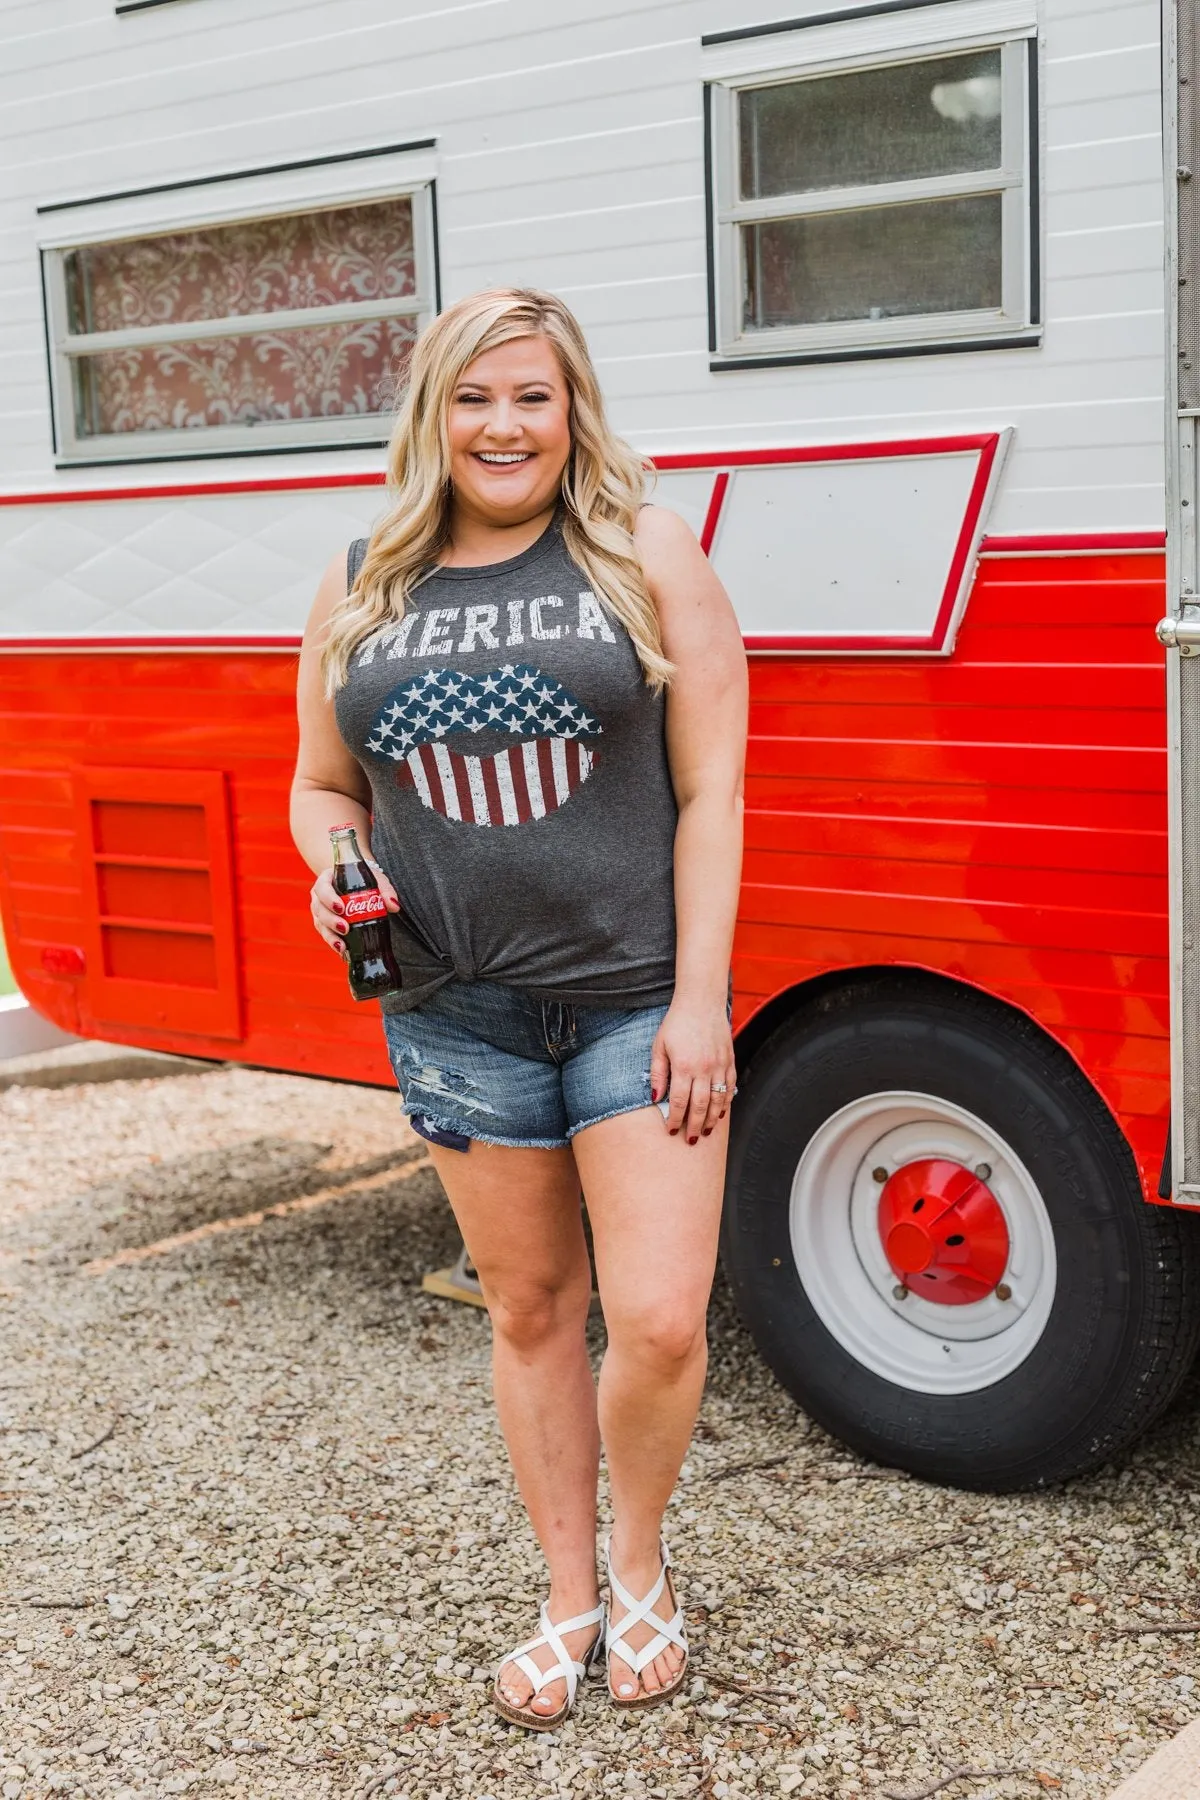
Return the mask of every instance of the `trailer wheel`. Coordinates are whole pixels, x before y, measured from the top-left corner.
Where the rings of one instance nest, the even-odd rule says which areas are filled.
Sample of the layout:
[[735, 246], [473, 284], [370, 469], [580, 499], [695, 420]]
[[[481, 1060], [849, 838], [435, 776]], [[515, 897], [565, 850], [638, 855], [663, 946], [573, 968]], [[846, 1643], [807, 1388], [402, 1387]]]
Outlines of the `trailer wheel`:
[[1128, 1147], [1107, 1109], [1069, 1056], [1028, 1021], [983, 997], [949, 983], [888, 975], [818, 998], [759, 1048], [739, 1080], [723, 1232], [723, 1261], [743, 1317], [770, 1367], [812, 1418], [856, 1450], [930, 1480], [1000, 1492], [1060, 1481], [1097, 1466], [1129, 1444], [1166, 1407], [1190, 1367], [1200, 1329], [1200, 1226], [1195, 1218], [1144, 1202]]

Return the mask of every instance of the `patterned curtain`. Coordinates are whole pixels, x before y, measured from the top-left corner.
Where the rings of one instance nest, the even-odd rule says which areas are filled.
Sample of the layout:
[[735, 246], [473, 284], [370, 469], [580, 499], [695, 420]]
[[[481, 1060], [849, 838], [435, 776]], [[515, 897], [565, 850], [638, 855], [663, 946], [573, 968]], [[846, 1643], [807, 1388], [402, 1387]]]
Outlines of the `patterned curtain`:
[[97, 351], [73, 360], [77, 430], [83, 436], [380, 414], [389, 410], [417, 329], [414, 314], [319, 323], [320, 309], [348, 304], [411, 300], [417, 292], [411, 202], [408, 198], [79, 248], [65, 258], [69, 331], [75, 335], [170, 325], [184, 328], [252, 314], [306, 311], [313, 321], [209, 339], [181, 329], [177, 340]]

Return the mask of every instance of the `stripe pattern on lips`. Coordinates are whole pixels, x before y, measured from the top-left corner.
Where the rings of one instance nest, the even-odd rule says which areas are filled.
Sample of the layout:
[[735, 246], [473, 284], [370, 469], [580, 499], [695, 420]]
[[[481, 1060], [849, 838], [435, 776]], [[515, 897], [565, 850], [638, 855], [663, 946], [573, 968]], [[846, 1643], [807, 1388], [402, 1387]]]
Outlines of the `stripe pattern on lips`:
[[[477, 678], [449, 669], [431, 670], [390, 692], [376, 716], [366, 744], [368, 754], [394, 762], [396, 785], [414, 790], [422, 804], [449, 820], [482, 826], [517, 825], [548, 816], [562, 806], [596, 767], [597, 751], [581, 740], [602, 735], [602, 727], [561, 683], [531, 664], [508, 665]], [[464, 735], [484, 731], [512, 733], [519, 741], [493, 754], [475, 755], [459, 747]]]

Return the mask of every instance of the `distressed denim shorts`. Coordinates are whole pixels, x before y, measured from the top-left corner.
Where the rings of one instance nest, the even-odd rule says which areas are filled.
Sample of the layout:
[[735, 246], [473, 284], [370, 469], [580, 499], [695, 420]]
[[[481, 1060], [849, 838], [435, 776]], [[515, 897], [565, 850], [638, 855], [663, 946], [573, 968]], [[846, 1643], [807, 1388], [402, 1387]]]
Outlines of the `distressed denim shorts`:
[[633, 1010], [570, 1006], [490, 983], [454, 981], [440, 988], [430, 1001], [410, 1012], [383, 1016], [388, 1049], [410, 1122], [421, 1135], [448, 1148], [466, 1150], [472, 1140], [508, 1147], [561, 1148], [587, 1126], [652, 1105], [650, 1079], [651, 1048], [667, 1009], [663, 1005]]

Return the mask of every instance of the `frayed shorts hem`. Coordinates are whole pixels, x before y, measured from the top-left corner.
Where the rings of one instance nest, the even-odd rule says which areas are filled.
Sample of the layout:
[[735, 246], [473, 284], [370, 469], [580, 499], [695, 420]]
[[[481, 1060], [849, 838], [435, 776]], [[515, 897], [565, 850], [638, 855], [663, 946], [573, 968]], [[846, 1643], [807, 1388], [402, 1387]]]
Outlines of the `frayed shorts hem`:
[[544, 1149], [568, 1148], [568, 1138], [520, 1138], [489, 1135], [475, 1131], [466, 1134], [472, 1141], [497, 1147]]
[[568, 1139], [573, 1140], [578, 1134], [594, 1125], [616, 1118], [652, 1108], [657, 1109], [652, 1101], [639, 1099], [571, 1125], [568, 1130]]
[[405, 1106], [404, 1111], [406, 1117], [411, 1117], [415, 1111], [424, 1122], [435, 1130], [462, 1137], [472, 1141], [497, 1147], [520, 1148], [553, 1149], [568, 1147], [569, 1141], [567, 1137], [548, 1137], [542, 1138], [502, 1136], [481, 1131], [472, 1124], [429, 1113], [424, 1107], [417, 1106], [412, 1108]]

